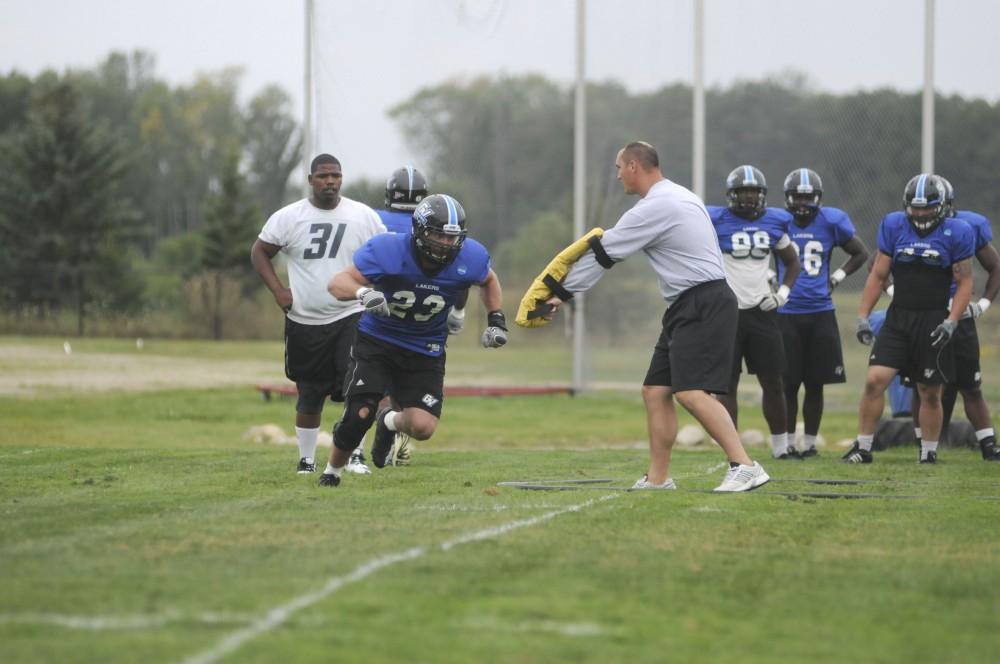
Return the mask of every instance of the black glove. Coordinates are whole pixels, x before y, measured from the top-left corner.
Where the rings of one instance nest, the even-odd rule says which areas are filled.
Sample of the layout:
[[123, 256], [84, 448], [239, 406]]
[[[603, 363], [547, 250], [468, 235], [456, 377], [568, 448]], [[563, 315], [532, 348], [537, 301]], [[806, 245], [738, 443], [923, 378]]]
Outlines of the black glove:
[[951, 339], [957, 326], [956, 322], [950, 319], [946, 319], [931, 332], [932, 347], [936, 348], [940, 348], [946, 345]]
[[482, 345], [486, 348], [499, 348], [507, 343], [507, 330], [505, 317], [502, 311], [498, 310], [487, 314], [487, 327], [482, 336]]
[[859, 342], [867, 346], [869, 346], [873, 344], [875, 337], [868, 318], [859, 318], [857, 322], [856, 335]]

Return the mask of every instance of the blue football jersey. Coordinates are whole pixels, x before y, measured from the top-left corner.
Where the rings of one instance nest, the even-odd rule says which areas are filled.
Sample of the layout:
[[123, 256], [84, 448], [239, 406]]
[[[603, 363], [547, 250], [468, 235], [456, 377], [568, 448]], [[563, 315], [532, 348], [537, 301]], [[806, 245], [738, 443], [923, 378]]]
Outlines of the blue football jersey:
[[401, 234], [412, 233], [412, 213], [390, 210], [380, 209], [376, 211], [389, 232]]
[[877, 242], [879, 251], [891, 258], [893, 279], [895, 284], [893, 304], [910, 309], [946, 309], [952, 277], [951, 268], [953, 264], [971, 257], [975, 251], [975, 235], [971, 227], [964, 221], [955, 217], [947, 218], [929, 234], [923, 237], [919, 235], [902, 211], [896, 211], [884, 216], [878, 231]]
[[767, 207], [764, 214], [757, 219], [749, 220], [735, 214], [726, 207], [720, 206], [706, 206], [717, 234], [721, 251], [739, 259], [746, 258], [760, 260], [769, 260], [773, 249], [783, 235], [787, 235], [792, 221], [792, 215], [783, 209]]
[[359, 323], [359, 329], [365, 333], [395, 345], [430, 356], [439, 356], [443, 353], [448, 334], [447, 313], [460, 294], [472, 285], [482, 284], [487, 279], [490, 269], [490, 256], [485, 246], [470, 238], [466, 239], [456, 259], [436, 274], [429, 276], [421, 269], [411, 247], [411, 235], [387, 233], [372, 238], [353, 255], [354, 263], [361, 274], [386, 296], [391, 315], [384, 317], [365, 312]]
[[[794, 314], [815, 313], [834, 309], [829, 287], [830, 261], [832, 250], [847, 243], [855, 234], [855, 229], [848, 215], [840, 209], [822, 206], [815, 218], [804, 228], [793, 222], [789, 227], [788, 233], [800, 259], [802, 269], [791, 290], [787, 304], [778, 309], [779, 313]], [[778, 280], [783, 280], [785, 270], [784, 263], [778, 260]]]

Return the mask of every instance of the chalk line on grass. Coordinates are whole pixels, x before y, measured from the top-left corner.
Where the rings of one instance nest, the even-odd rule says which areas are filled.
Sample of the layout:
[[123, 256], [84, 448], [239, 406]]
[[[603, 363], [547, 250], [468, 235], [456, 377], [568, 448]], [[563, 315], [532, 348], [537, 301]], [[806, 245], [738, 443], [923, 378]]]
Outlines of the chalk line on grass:
[[362, 580], [376, 572], [401, 562], [416, 559], [438, 550], [446, 552], [461, 545], [501, 536], [514, 530], [535, 525], [565, 514], [580, 511], [595, 504], [617, 497], [617, 493], [604, 496], [529, 518], [510, 522], [493, 527], [471, 532], [429, 547], [414, 547], [403, 551], [372, 559], [360, 565], [347, 575], [330, 577], [319, 590], [301, 595], [284, 604], [272, 609], [246, 627], [230, 633], [213, 646], [183, 660], [185, 664], [210, 664], [235, 651], [244, 644], [286, 622], [293, 614], [326, 598], [345, 586]]

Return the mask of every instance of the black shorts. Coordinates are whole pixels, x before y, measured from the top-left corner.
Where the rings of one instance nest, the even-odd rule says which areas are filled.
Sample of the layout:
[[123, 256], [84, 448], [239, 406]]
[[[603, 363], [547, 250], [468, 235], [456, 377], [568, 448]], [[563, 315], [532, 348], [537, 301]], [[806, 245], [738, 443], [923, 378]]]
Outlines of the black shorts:
[[439, 418], [442, 410], [446, 355], [432, 357], [397, 346], [358, 331], [356, 342], [352, 350], [349, 369], [345, 377], [343, 390], [346, 397], [363, 394], [377, 394], [380, 398], [383, 394], [390, 393], [394, 401], [402, 408], [416, 407], [426, 411]]
[[780, 375], [784, 373], [785, 365], [785, 357], [781, 334], [777, 319], [779, 315], [774, 311], [766, 312], [756, 307], [749, 309], [740, 309], [739, 314], [734, 353], [730, 376], [732, 385], [738, 382], [744, 358], [749, 374]]
[[316, 390], [329, 395], [335, 401], [343, 401], [342, 387], [350, 356], [350, 348], [354, 341], [357, 324], [361, 314], [357, 313], [327, 324], [317, 325], [305, 325], [285, 318], [285, 375], [297, 384], [308, 383]]
[[948, 375], [948, 382], [962, 389], [975, 389], [981, 387], [980, 347], [975, 320], [970, 318], [960, 320], [954, 335], [949, 344], [952, 348], [954, 367], [954, 372]]
[[673, 392], [700, 390], [712, 393], [725, 394], [728, 390], [738, 311], [736, 297], [723, 279], [697, 285], [682, 293], [663, 315], [661, 331], [643, 385], [672, 387]]
[[948, 315], [947, 310], [913, 310], [890, 306], [884, 323], [876, 339], [869, 361], [869, 366], [884, 366], [896, 369], [916, 383], [934, 385], [943, 384], [954, 375], [954, 357], [953, 353], [954, 339], [940, 350], [931, 346], [931, 333]]
[[784, 374], [786, 385], [817, 385], [842, 383], [846, 381], [841, 342], [836, 316], [833, 310], [819, 312], [796, 314], [778, 314], [778, 320], [783, 342], [786, 364], [786, 369]]

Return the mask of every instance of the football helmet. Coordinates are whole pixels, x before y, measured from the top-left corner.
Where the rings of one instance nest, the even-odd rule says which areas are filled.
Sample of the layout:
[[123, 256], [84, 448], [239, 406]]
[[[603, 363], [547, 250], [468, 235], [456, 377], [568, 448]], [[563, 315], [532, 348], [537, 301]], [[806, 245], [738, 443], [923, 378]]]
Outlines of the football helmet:
[[385, 207], [390, 210], [413, 211], [422, 200], [428, 196], [428, 182], [422, 173], [414, 167], [408, 165], [395, 170], [386, 181], [385, 194]]
[[741, 165], [734, 169], [726, 179], [728, 207], [734, 214], [747, 219], [755, 219], [761, 216], [765, 211], [767, 187], [765, 177], [759, 169], [751, 165]]
[[954, 190], [950, 182], [942, 176], [936, 176], [940, 179], [944, 186], [944, 206], [943, 217], [947, 218], [955, 216], [956, 212], [955, 205], [955, 195]]
[[451, 263], [458, 255], [464, 243], [467, 234], [465, 213], [461, 204], [451, 196], [440, 194], [434, 194], [424, 199], [415, 209], [412, 216], [412, 241], [417, 254], [432, 263], [443, 266]]
[[919, 174], [910, 179], [904, 190], [904, 210], [909, 221], [920, 236], [926, 236], [936, 228], [944, 220], [944, 210], [945, 186], [938, 176], [931, 174]]
[[797, 221], [808, 223], [812, 221], [818, 213], [821, 203], [823, 188], [822, 180], [816, 172], [807, 168], [799, 168], [789, 172], [784, 181], [785, 207], [794, 216]]

